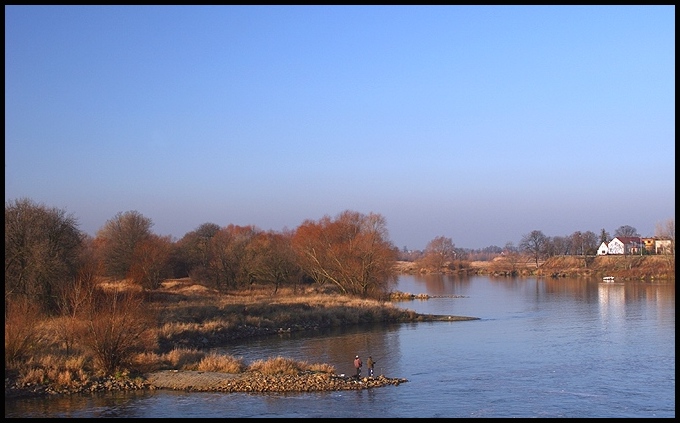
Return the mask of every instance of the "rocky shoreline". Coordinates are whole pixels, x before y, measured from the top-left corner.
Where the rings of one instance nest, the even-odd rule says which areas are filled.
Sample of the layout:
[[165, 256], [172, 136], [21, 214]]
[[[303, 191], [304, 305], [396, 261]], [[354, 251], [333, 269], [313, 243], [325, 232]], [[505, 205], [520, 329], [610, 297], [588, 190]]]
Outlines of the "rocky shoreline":
[[389, 378], [383, 375], [371, 377], [358, 378], [354, 376], [339, 375], [321, 372], [302, 372], [296, 375], [266, 375], [256, 372], [249, 372], [241, 374], [230, 374], [214, 372], [180, 371], [165, 371], [152, 373], [147, 380], [151, 389], [166, 389], [203, 392], [306, 392], [352, 390], [360, 390], [391, 385], [396, 386], [409, 380], [401, 378]]
[[358, 390], [388, 386], [396, 386], [409, 381], [403, 378], [391, 378], [383, 375], [363, 378], [319, 372], [303, 372], [296, 375], [267, 375], [257, 372], [234, 374], [214, 372], [165, 370], [154, 372], [134, 378], [104, 378], [84, 384], [61, 389], [50, 385], [35, 384], [24, 386], [18, 386], [5, 379], [5, 399], [57, 395], [86, 394], [111, 391], [154, 390], [166, 389], [193, 392], [257, 393], [272, 392], [306, 392]]

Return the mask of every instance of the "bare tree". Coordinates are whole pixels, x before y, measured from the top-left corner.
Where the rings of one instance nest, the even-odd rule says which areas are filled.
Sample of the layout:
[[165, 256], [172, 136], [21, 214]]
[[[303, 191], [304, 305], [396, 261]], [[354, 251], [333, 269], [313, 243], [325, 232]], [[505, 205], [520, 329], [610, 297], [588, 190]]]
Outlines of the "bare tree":
[[548, 242], [548, 238], [544, 235], [542, 231], [534, 230], [528, 234], [524, 235], [520, 242], [519, 249], [529, 254], [534, 258], [537, 269], [539, 266], [539, 260], [544, 257], [545, 253], [545, 249]]
[[96, 236], [105, 275], [123, 279], [129, 276], [135, 257], [135, 250], [139, 244], [149, 239], [151, 233], [152, 221], [137, 211], [119, 212], [99, 230]]
[[640, 235], [637, 231], [637, 229], [631, 226], [627, 225], [623, 225], [616, 229], [614, 236], [617, 237], [640, 237]]
[[576, 230], [570, 237], [573, 253], [575, 255], [581, 256], [584, 262], [584, 267], [587, 268], [596, 253], [598, 245], [598, 239], [596, 234], [591, 231], [581, 232]]
[[240, 226], [231, 224], [221, 229], [210, 239], [209, 250], [210, 263], [209, 264], [208, 273], [213, 284], [219, 289], [226, 289], [246, 286], [252, 281], [247, 272], [246, 264], [248, 251], [247, 246], [251, 241], [261, 230], [252, 225], [246, 226]]
[[35, 203], [29, 199], [20, 199], [6, 203], [5, 218], [5, 304], [14, 297], [22, 297], [37, 304], [44, 312], [52, 313], [57, 311], [60, 292], [77, 273], [79, 256], [83, 247], [82, 243], [84, 236], [78, 229], [76, 218], [62, 210]]
[[517, 247], [516, 248], [512, 242], [507, 242], [503, 249], [500, 257], [492, 262], [492, 269], [498, 272], [504, 272], [516, 277], [518, 273], [519, 264], [526, 261]]
[[582, 243], [583, 247], [582, 247], [584, 255], [595, 255], [599, 246], [598, 237], [593, 231], [587, 231], [582, 234]]
[[177, 273], [186, 276], [190, 276], [197, 281], [209, 279], [208, 270], [211, 261], [210, 252], [210, 241], [220, 230], [220, 226], [213, 223], [205, 223], [200, 225], [197, 229], [186, 234], [176, 243], [178, 253], [177, 262]]
[[674, 259], [675, 251], [675, 218], [671, 218], [665, 221], [657, 223], [655, 229], [655, 236], [662, 239], [670, 241], [670, 247], [667, 252]]
[[247, 259], [246, 266], [251, 279], [260, 282], [271, 283], [274, 287], [274, 293], [276, 293], [279, 287], [286, 284], [295, 284], [300, 277], [301, 271], [296, 261], [295, 253], [292, 246], [292, 233], [288, 232], [279, 233], [270, 231], [257, 234], [246, 247], [248, 251], [246, 255]]
[[389, 240], [384, 217], [373, 213], [366, 215], [348, 210], [339, 214], [335, 219], [325, 216], [317, 222], [308, 220], [298, 227], [293, 238], [293, 245], [298, 257], [298, 262], [303, 270], [316, 281], [321, 284], [328, 282], [336, 285], [342, 292], [367, 297], [379, 297], [385, 294], [390, 283], [395, 281], [395, 266], [398, 250]]
[[25, 297], [19, 297], [10, 302], [5, 304], [5, 348], [4, 352], [6, 373], [9, 367], [16, 363], [31, 357], [39, 348], [44, 338], [38, 328], [43, 317], [42, 311], [36, 302], [32, 301]]
[[89, 305], [89, 302], [97, 288], [99, 270], [92, 238], [86, 235], [84, 242], [85, 247], [81, 255], [79, 270], [77, 274], [61, 293], [60, 300], [60, 313], [63, 317], [57, 320], [56, 331], [66, 349], [66, 353], [70, 354], [73, 347], [78, 344], [78, 341], [83, 332], [83, 317]]
[[571, 253], [571, 239], [568, 237], [554, 236], [556, 237], [552, 237], [550, 249], [551, 249], [551, 255], [567, 255]]
[[420, 261], [421, 265], [439, 272], [444, 267], [448, 265], [455, 260], [456, 256], [455, 246], [451, 239], [443, 236], [436, 237], [428, 243], [425, 249], [424, 255]]
[[145, 289], [155, 289], [159, 288], [163, 280], [167, 278], [171, 273], [170, 264], [170, 258], [172, 251], [172, 242], [169, 236], [163, 237], [151, 234], [148, 238], [137, 243], [135, 248], [130, 271], [130, 278]]
[[135, 353], [154, 349], [157, 345], [157, 341], [155, 328], [157, 323], [150, 308], [144, 306], [143, 297], [140, 293], [116, 290], [112, 292], [105, 292], [97, 289], [89, 299], [86, 320], [86, 331], [82, 341], [85, 347], [90, 350], [99, 369], [107, 375], [111, 375], [118, 371], [133, 366], [132, 359]]
[[579, 231], [576, 231], [569, 237], [571, 245], [572, 254], [577, 255], [582, 255], [582, 256], [595, 254], [598, 246], [598, 240], [597, 236], [594, 232], [590, 231], [583, 232]]

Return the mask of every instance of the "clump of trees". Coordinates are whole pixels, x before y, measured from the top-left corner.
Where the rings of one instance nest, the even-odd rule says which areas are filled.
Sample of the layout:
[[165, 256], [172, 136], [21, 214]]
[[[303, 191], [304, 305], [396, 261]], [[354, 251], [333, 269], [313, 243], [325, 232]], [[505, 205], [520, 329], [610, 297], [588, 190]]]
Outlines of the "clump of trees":
[[[384, 298], [396, 276], [394, 268], [397, 251], [390, 241], [383, 215], [346, 211], [333, 218], [326, 216], [318, 221], [307, 220], [294, 231], [264, 231], [254, 226], [203, 224], [177, 241], [152, 233], [153, 221], [136, 211], [121, 212], [106, 222], [93, 239], [80, 231], [76, 218], [62, 210], [35, 203], [28, 198], [6, 202], [5, 219], [5, 332], [6, 364], [24, 358], [41, 345], [36, 329], [44, 317], [57, 317], [59, 338], [67, 350], [84, 349], [92, 357], [98, 369], [109, 374], [127, 365], [133, 352], [152, 348], [156, 341], [149, 329], [155, 327], [155, 317], [145, 301], [147, 292], [158, 288], [165, 279], [187, 277], [223, 292], [245, 288], [253, 284], [271, 285], [274, 295], [281, 286], [296, 286], [300, 284], [332, 284], [344, 293], [365, 298]], [[105, 287], [105, 281], [127, 281], [137, 288], [122, 290]]]
[[319, 284], [331, 283], [337, 286], [343, 293], [365, 297], [379, 298], [387, 294], [390, 284], [396, 282], [395, 264], [398, 252], [389, 240], [384, 217], [373, 213], [366, 215], [351, 211], [345, 211], [333, 219], [327, 216], [317, 221], [307, 220], [298, 228], [292, 238], [293, 249], [303, 273]]
[[468, 255], [466, 251], [456, 248], [451, 238], [441, 236], [437, 236], [428, 243], [422, 254], [417, 258], [416, 262], [419, 268], [432, 272], [448, 272], [452, 271], [463, 270], [468, 267], [467, 260]]
[[39, 327], [47, 317], [56, 317], [57, 335], [68, 352], [79, 348], [93, 357], [95, 369], [106, 374], [112, 374], [127, 363], [133, 352], [143, 350], [153, 344], [151, 313], [143, 304], [143, 295], [133, 292], [104, 291], [98, 284], [97, 275], [104, 266], [97, 258], [95, 244], [78, 230], [76, 220], [62, 211], [23, 199], [6, 204], [5, 233], [5, 368], [11, 368], [17, 362], [28, 358], [47, 341], [41, 338]]
[[37, 204], [28, 199], [20, 199], [6, 203], [5, 214], [5, 299], [16, 299], [33, 302], [41, 312], [51, 314], [57, 311], [58, 298], [62, 295], [69, 282], [76, 276], [79, 268], [84, 236], [78, 229], [76, 218], [62, 210]]

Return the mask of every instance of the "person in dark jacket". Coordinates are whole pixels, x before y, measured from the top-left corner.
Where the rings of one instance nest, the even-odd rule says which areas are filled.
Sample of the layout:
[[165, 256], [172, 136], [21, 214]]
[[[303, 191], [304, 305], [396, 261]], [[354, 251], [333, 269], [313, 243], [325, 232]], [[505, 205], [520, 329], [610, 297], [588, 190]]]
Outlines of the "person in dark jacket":
[[367, 360], [368, 376], [371, 377], [374, 375], [374, 366], [376, 362], [372, 359], [372, 356], [369, 356]]
[[354, 362], [354, 366], [356, 370], [356, 375], [357, 379], [359, 376], [360, 378], [361, 368], [363, 364], [362, 361], [359, 356], [360, 355], [356, 355], [355, 358]]

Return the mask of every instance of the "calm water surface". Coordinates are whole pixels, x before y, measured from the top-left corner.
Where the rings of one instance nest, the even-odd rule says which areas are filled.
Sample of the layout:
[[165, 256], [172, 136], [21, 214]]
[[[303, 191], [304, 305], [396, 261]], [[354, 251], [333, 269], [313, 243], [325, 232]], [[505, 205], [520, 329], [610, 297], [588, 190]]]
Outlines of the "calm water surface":
[[408, 383], [369, 390], [315, 393], [255, 394], [194, 393], [167, 391], [120, 393], [5, 401], [5, 417], [397, 417], [675, 417], [675, 283], [603, 283], [599, 280], [467, 277], [429, 276], [401, 276], [396, 290], [417, 294], [426, 293], [438, 297], [398, 303], [402, 307], [423, 313], [475, 316], [481, 320], [461, 322], [441, 322], [393, 325], [373, 325], [345, 330], [332, 330], [311, 334], [287, 334], [221, 347], [217, 351], [244, 358], [247, 362], [277, 356], [333, 364], [339, 373], [351, 373], [354, 354], [375, 357], [377, 374], [408, 379]]

